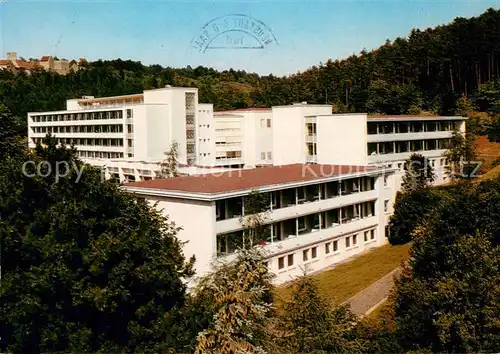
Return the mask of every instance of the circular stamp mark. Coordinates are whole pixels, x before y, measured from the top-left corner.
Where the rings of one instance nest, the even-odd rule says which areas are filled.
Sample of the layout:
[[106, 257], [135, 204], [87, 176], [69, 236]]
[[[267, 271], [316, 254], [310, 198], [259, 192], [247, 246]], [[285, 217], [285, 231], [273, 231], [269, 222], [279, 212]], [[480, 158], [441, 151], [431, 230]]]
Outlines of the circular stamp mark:
[[264, 23], [249, 16], [241, 14], [230, 14], [213, 19], [204, 25], [196, 36], [191, 40], [191, 46], [200, 52], [205, 53], [207, 49], [263, 49], [267, 46], [278, 43], [271, 29]]

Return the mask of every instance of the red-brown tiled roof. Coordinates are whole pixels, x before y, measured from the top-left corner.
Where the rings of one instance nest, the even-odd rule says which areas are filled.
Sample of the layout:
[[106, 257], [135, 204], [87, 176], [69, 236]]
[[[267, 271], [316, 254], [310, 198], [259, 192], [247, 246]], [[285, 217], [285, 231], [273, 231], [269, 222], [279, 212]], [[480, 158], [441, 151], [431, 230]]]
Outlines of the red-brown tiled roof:
[[227, 172], [162, 179], [127, 183], [126, 188], [139, 188], [181, 192], [214, 194], [255, 189], [261, 187], [316, 180], [344, 175], [354, 174], [378, 170], [378, 167], [367, 166], [326, 165], [312, 164], [290, 164], [292, 165], [275, 166], [250, 169], [235, 170]]
[[36, 68], [37, 67], [37, 63], [23, 61], [21, 60], [17, 60], [16, 62], [20, 69], [26, 69], [31, 70]]
[[11, 63], [11, 61], [9, 60], [0, 59], [0, 65], [4, 66], [6, 65], [10, 65]]
[[40, 59], [41, 62], [44, 62], [49, 61], [50, 57], [51, 56], [42, 56]]

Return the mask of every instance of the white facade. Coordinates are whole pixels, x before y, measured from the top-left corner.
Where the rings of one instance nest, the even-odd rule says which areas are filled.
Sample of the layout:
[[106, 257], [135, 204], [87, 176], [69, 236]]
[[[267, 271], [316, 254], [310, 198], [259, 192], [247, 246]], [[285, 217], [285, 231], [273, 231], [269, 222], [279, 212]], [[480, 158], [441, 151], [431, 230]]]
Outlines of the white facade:
[[[49, 133], [56, 137], [61, 143], [74, 144], [83, 160], [94, 165], [110, 167], [112, 170], [126, 162], [137, 165], [137, 161], [142, 161], [149, 165], [155, 164], [163, 158], [174, 142], [178, 143], [178, 159], [181, 164], [192, 166], [196, 165], [213, 166], [215, 158], [213, 119], [213, 106], [209, 104], [198, 104], [198, 92], [196, 88], [182, 88], [166, 87], [161, 89], [147, 90], [140, 94], [101, 98], [86, 95], [80, 99], [67, 99], [67, 110], [38, 113], [33, 112], [28, 114], [28, 133], [29, 145], [32, 147]], [[130, 171], [120, 170], [119, 175], [126, 174], [130, 175]], [[146, 175], [153, 175], [153, 168]], [[107, 174], [115, 173], [108, 169]]]
[[[267, 253], [267, 262], [269, 269], [277, 274], [276, 283], [283, 283], [302, 273], [304, 268], [311, 272], [323, 269], [369, 249], [386, 243], [385, 230], [386, 221], [392, 212], [391, 203], [385, 203], [393, 200], [396, 186], [393, 171], [375, 168], [322, 165], [305, 165], [297, 164], [279, 167], [266, 167], [220, 174], [212, 178], [199, 176], [183, 177], [160, 181], [147, 181], [128, 184], [124, 187], [127, 191], [145, 197], [161, 211], [182, 228], [178, 236], [182, 242], [187, 242], [184, 247], [184, 254], [187, 258], [195, 254], [197, 275], [202, 275], [211, 269], [212, 262], [217, 258], [230, 259], [233, 252], [243, 245], [244, 229], [241, 220], [244, 210], [243, 198], [251, 192], [270, 193], [270, 211], [263, 220], [269, 231], [264, 242], [260, 243]], [[232, 186], [223, 187], [228, 184], [238, 184], [240, 189], [234, 190]], [[294, 179], [300, 172], [305, 178]], [[216, 191], [210, 192], [212, 184], [216, 186]], [[281, 179], [283, 183], [275, 184], [275, 179]]]
[[243, 109], [230, 111], [218, 112], [214, 113], [214, 120], [216, 127], [216, 165], [237, 165], [251, 168], [256, 166], [273, 165], [273, 148], [272, 144], [273, 138], [273, 133], [272, 124], [273, 114], [271, 109], [256, 109]]
[[[85, 161], [97, 166], [105, 166], [107, 175], [129, 176], [124, 180], [138, 180], [156, 178], [155, 167], [175, 141], [178, 145], [178, 159], [181, 164], [192, 166], [226, 168], [252, 168], [258, 166], [275, 166], [298, 163], [361, 165], [387, 165], [399, 169], [397, 180], [399, 184], [404, 173], [404, 162], [414, 151], [428, 157], [435, 170], [437, 184], [446, 182], [444, 152], [454, 127], [465, 133], [465, 117], [371, 116], [364, 114], [333, 114], [331, 105], [312, 105], [305, 102], [284, 106], [242, 109], [214, 113], [212, 104], [199, 104], [197, 88], [167, 88], [147, 90], [140, 94], [102, 98], [87, 97], [67, 100], [67, 111], [28, 113], [28, 137], [31, 146], [50, 132], [61, 142], [74, 143], [80, 155]], [[137, 167], [123, 169], [124, 164]]]

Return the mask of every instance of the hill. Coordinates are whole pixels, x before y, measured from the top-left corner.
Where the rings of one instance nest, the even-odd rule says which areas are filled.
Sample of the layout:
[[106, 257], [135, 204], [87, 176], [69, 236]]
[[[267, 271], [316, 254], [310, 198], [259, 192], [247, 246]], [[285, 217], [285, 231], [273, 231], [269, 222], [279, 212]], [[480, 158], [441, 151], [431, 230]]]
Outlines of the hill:
[[408, 114], [427, 111], [437, 114], [454, 114], [459, 108], [459, 100], [464, 96], [474, 99], [474, 94], [482, 84], [500, 78], [500, 10], [489, 9], [480, 16], [467, 19], [458, 17], [450, 24], [422, 30], [414, 29], [406, 38], [397, 38], [370, 52], [365, 51], [342, 60], [330, 60], [288, 77], [264, 76], [233, 69], [219, 71], [204, 67], [171, 68], [158, 65], [145, 66], [138, 62], [127, 60], [99, 61], [85, 64], [83, 70], [63, 76], [53, 73], [41, 71], [30, 75], [0, 71], [0, 104], [4, 104], [24, 122], [25, 112], [60, 109], [64, 108], [65, 99], [84, 95], [105, 96], [135, 93], [147, 89], [162, 87], [166, 85], [199, 87], [200, 101], [214, 103], [215, 109], [225, 109], [279, 105], [300, 101], [333, 104], [337, 112], [362, 112], [388, 114]]

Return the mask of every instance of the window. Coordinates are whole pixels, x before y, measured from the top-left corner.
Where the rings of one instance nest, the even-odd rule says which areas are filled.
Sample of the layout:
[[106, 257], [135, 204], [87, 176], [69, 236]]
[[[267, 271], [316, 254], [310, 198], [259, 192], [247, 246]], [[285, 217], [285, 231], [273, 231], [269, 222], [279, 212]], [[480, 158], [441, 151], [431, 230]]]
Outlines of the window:
[[281, 257], [279, 258], [278, 259], [278, 269], [283, 269], [285, 266], [284, 258], [286, 257]]
[[313, 259], [317, 258], [317, 247], [313, 247], [311, 250], [311, 258]]
[[337, 252], [338, 250], [338, 241], [333, 241], [333, 252]]
[[291, 254], [287, 256], [288, 267], [293, 266], [294, 262], [294, 254]]
[[364, 242], [367, 242], [369, 239], [369, 231], [365, 231], [364, 234]]
[[267, 159], [270, 160], [272, 159], [272, 152], [267, 152]]
[[127, 124], [127, 129], [129, 134], [133, 133], [133, 125], [131, 124]]
[[132, 139], [128, 139], [128, 147], [133, 147], [133, 140]]
[[260, 120], [261, 128], [263, 128], [265, 127], [265, 119], [262, 119]]
[[357, 245], [357, 234], [356, 234], [352, 236], [352, 242], [353, 246], [356, 245]]
[[133, 113], [132, 109], [127, 109], [126, 114], [127, 119], [133, 118]]
[[267, 128], [271, 128], [271, 119], [267, 119]]
[[299, 187], [295, 190], [297, 190], [297, 199], [300, 203], [300, 201], [305, 201], [305, 191], [304, 187]]
[[325, 254], [330, 254], [330, 243], [326, 243], [325, 246]]
[[265, 160], [266, 156], [265, 152], [261, 152], [261, 160]]
[[345, 240], [345, 244], [346, 248], [350, 248], [350, 237], [346, 237]]
[[375, 229], [371, 229], [373, 230], [370, 230], [370, 240], [374, 240], [375, 238]]
[[303, 250], [303, 260], [304, 262], [308, 260], [308, 257], [309, 249], [305, 249], [307, 250]]
[[388, 176], [386, 175], [384, 175], [384, 187], [387, 187], [388, 185]]
[[388, 212], [389, 208], [389, 200], [385, 200], [384, 203], [384, 212]]

